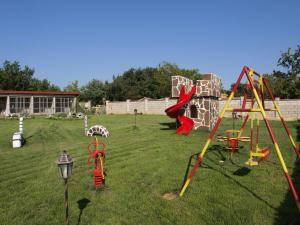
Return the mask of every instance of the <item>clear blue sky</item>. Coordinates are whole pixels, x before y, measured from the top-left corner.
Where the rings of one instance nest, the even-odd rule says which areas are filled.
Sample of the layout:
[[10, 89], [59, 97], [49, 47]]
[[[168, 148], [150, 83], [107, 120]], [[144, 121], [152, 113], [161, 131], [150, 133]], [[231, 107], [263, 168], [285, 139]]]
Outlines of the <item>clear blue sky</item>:
[[295, 49], [300, 43], [300, 21], [299, 17], [300, 1], [253, 0], [245, 1], [241, 0], [231, 1], [156, 1], [152, 0], [144, 1], [74, 1], [28, 1], [0, 0], [0, 25], [1, 29], [0, 38], [0, 64], [5, 60], [18, 61], [23, 65], [28, 65], [36, 70], [35, 76], [39, 78], [45, 78], [62, 87], [74, 80], [79, 80], [81, 86], [93, 78], [104, 80], [111, 80], [113, 75], [120, 74], [131, 67], [157, 66], [161, 61], [169, 61], [185, 68], [197, 68], [201, 72], [213, 72], [221, 76], [224, 86], [228, 87], [235, 80], [243, 65], [248, 65], [263, 73], [271, 72], [277, 68], [277, 61], [281, 53], [286, 51], [288, 47]]

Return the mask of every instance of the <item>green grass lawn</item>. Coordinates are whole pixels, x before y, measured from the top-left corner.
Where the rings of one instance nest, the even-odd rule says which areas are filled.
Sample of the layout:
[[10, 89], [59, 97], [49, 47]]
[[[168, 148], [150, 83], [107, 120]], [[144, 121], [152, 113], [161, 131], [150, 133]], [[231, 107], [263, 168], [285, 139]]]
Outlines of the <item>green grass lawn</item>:
[[[248, 158], [248, 144], [230, 159], [219, 143], [213, 142], [214, 147], [209, 149], [204, 159], [203, 164], [197, 171], [184, 196], [171, 201], [161, 198], [165, 193], [178, 191], [182, 184], [190, 155], [201, 150], [208, 136], [208, 131], [194, 131], [188, 136], [180, 136], [175, 133], [174, 121], [165, 116], [137, 116], [138, 129], [133, 129], [134, 117], [129, 115], [95, 116], [89, 118], [89, 125], [100, 124], [108, 128], [111, 134], [109, 138], [104, 140], [107, 144], [107, 152], [106, 171], [107, 175], [106, 188], [98, 192], [91, 191], [88, 187], [93, 181], [91, 174], [92, 168], [87, 166], [88, 155], [86, 147], [92, 139], [84, 136], [83, 120], [54, 120], [39, 118], [25, 120], [25, 136], [28, 142], [22, 149], [13, 150], [10, 141], [13, 133], [18, 130], [17, 120], [0, 120], [0, 224], [52, 225], [63, 224], [64, 219], [63, 200], [63, 180], [59, 177], [56, 160], [65, 148], [75, 160], [73, 174], [69, 182], [70, 224], [90, 225], [103, 224], [125, 224], [132, 225], [147, 224], [151, 225], [162, 224], [209, 224], [213, 225], [218, 224], [255, 224], [259, 225], [278, 224], [287, 224], [298, 214], [280, 165], [273, 148], [269, 161], [247, 170], [244, 163]], [[296, 163], [296, 156], [280, 123], [272, 123], [289, 170], [300, 192], [299, 167]], [[261, 130], [261, 146], [271, 146], [271, 142], [264, 126]], [[232, 120], [226, 119], [217, 133], [223, 135], [223, 131], [232, 127]], [[289, 126], [296, 140], [300, 124], [292, 121]], [[227, 160], [222, 164], [218, 163], [223, 158]]]

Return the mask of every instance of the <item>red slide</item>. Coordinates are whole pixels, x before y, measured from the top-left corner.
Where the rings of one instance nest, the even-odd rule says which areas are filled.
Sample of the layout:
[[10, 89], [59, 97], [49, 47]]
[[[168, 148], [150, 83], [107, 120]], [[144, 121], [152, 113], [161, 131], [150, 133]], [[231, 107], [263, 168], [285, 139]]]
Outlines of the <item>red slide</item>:
[[183, 115], [183, 112], [179, 113], [180, 109], [184, 109], [186, 105], [191, 99], [195, 93], [196, 91], [196, 86], [193, 86], [191, 90], [188, 94], [185, 93], [185, 89], [182, 85], [179, 98], [176, 104], [166, 109], [165, 111], [168, 116], [172, 118], [177, 118], [177, 119], [179, 122], [179, 126], [176, 131], [179, 134], [189, 134], [189, 133], [192, 129], [194, 126], [194, 121], [191, 119]]

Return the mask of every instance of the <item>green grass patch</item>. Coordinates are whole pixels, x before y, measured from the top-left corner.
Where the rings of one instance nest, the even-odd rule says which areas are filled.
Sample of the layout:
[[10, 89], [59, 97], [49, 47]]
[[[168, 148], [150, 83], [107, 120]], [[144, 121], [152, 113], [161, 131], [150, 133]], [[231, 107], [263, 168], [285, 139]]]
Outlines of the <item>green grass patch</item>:
[[[101, 140], [107, 143], [106, 174], [107, 172], [106, 188], [99, 192], [90, 191], [89, 186], [93, 184], [92, 168], [87, 166], [88, 153], [86, 148], [92, 138], [84, 136], [83, 120], [52, 120], [44, 118], [29, 119], [24, 121], [26, 144], [22, 149], [12, 149], [10, 141], [14, 132], [18, 130], [18, 122], [14, 120], [1, 120], [0, 151], [0, 224], [6, 225], [15, 224], [46, 225], [63, 224], [64, 217], [63, 192], [63, 181], [59, 176], [55, 161], [65, 148], [75, 160], [73, 175], [69, 182], [70, 224], [92, 225], [103, 224], [150, 224], [198, 224], [226, 224], [230, 225], [241, 224], [287, 224], [298, 214], [278, 160], [266, 129], [262, 126], [260, 138], [261, 146], [272, 146], [270, 159], [259, 166], [246, 168], [245, 162], [248, 158], [249, 148], [248, 144], [243, 144], [243, 148], [230, 159], [228, 154], [215, 140], [204, 158], [203, 165], [197, 171], [192, 182], [183, 197], [170, 201], [161, 198], [165, 193], [178, 192], [182, 184], [190, 155], [201, 151], [208, 136], [208, 131], [194, 131], [188, 136], [180, 136], [176, 134], [173, 120], [165, 116], [142, 115], [137, 117], [137, 129], [134, 129], [134, 115], [116, 115], [100, 116], [90, 116], [89, 125], [101, 124], [110, 131], [110, 138]], [[271, 122], [276, 134], [286, 163], [300, 192], [299, 167], [296, 163], [296, 156], [280, 122]], [[216, 134], [224, 135], [225, 129], [232, 129], [232, 120], [226, 119]], [[289, 126], [295, 138], [299, 130], [300, 122], [289, 122]], [[218, 162], [225, 158], [224, 164]], [[242, 122], [236, 122], [237, 128]]]

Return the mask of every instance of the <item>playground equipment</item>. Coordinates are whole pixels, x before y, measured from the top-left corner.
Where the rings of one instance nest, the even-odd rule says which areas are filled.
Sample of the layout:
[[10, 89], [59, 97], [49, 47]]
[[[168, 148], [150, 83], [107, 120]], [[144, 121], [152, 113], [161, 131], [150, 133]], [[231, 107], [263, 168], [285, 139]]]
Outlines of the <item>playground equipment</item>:
[[94, 168], [93, 172], [94, 180], [94, 185], [95, 189], [97, 189], [101, 187], [105, 184], [105, 175], [104, 171], [105, 155], [105, 147], [106, 147], [104, 143], [97, 140], [99, 139], [96, 138], [88, 145], [87, 150], [89, 154], [88, 161], [88, 166], [92, 166], [91, 160], [93, 157], [94, 161]]
[[248, 137], [240, 137], [240, 130], [226, 130], [226, 136], [219, 136], [217, 137], [217, 141], [224, 142], [222, 141], [226, 141], [227, 143], [226, 149], [227, 149], [232, 153], [234, 153], [238, 151], [239, 146], [239, 142], [250, 142], [250, 138]]
[[185, 86], [182, 86], [181, 89], [179, 98], [176, 104], [166, 109], [165, 111], [168, 116], [172, 118], [176, 118], [179, 125], [175, 131], [179, 134], [189, 134], [192, 129], [194, 125], [194, 121], [191, 119], [185, 116], [184, 115], [187, 104], [191, 99], [195, 93], [196, 91], [196, 86], [192, 86], [191, 90], [190, 92], [186, 94], [185, 91]]
[[[300, 159], [300, 152], [296, 145], [284, 119], [265, 78], [254, 70], [246, 66], [244, 66], [223, 109], [206, 142], [201, 152], [197, 157], [197, 160], [188, 176], [185, 180], [180, 192], [179, 196], [183, 195], [191, 181], [197, 169], [201, 163], [208, 148], [212, 140], [222, 121], [225, 112], [247, 112], [247, 114], [240, 130], [237, 134], [238, 140], [240, 139], [247, 121], [253, 112], [260, 113], [268, 131], [278, 158], [281, 165], [288, 184], [292, 192], [296, 205], [300, 211], [300, 205], [298, 195], [283, 158], [279, 147], [277, 139], [271, 127], [266, 111], [273, 111], [277, 112], [293, 147], [299, 159]], [[247, 83], [242, 108], [230, 108], [228, 107], [235, 94], [236, 91], [244, 75], [247, 79]], [[248, 161], [249, 165], [258, 163], [253, 157], [258, 157], [263, 160], [267, 158], [269, 154], [268, 148], [259, 148], [258, 143], [258, 138], [257, 139], [256, 148], [256, 152], [253, 152], [253, 149], [250, 149], [250, 158]], [[265, 108], [265, 91], [268, 95], [273, 103], [274, 108]], [[246, 108], [247, 99], [249, 90], [251, 90], [252, 98], [250, 108]], [[251, 135], [253, 138], [253, 121], [251, 116]], [[259, 129], [259, 120], [257, 126]], [[258, 79], [254, 79], [255, 75]], [[234, 143], [232, 147], [236, 147]], [[257, 131], [257, 137], [259, 136]]]
[[253, 125], [254, 121], [252, 117], [251, 118], [250, 139], [250, 157], [246, 164], [250, 166], [258, 165], [259, 162], [268, 160], [268, 159], [270, 155], [269, 147], [259, 147], [259, 131], [260, 123], [258, 118], [257, 117], [256, 135], [255, 152], [253, 149], [253, 140], [254, 132]]
[[219, 113], [219, 103], [218, 99], [221, 95], [221, 79], [217, 75], [212, 73], [203, 74], [201, 80], [197, 80], [195, 81], [183, 76], [172, 76], [172, 83], [171, 96], [179, 101], [179, 98], [182, 92], [182, 86], [184, 86], [186, 92], [190, 92], [194, 85], [196, 90], [193, 96], [187, 103], [182, 111], [185, 117], [186, 117], [194, 121], [193, 130], [202, 129], [207, 129], [211, 130], [215, 124], [217, 120]]
[[18, 148], [23, 146], [25, 142], [25, 140], [23, 136], [24, 131], [23, 122], [24, 121], [23, 117], [20, 117], [19, 120], [19, 132], [14, 133], [12, 139], [12, 147], [14, 148]]

